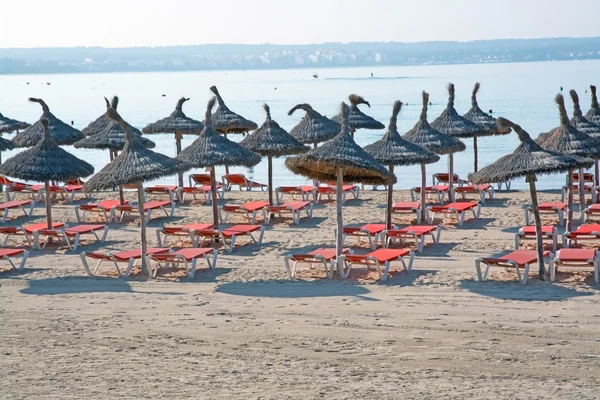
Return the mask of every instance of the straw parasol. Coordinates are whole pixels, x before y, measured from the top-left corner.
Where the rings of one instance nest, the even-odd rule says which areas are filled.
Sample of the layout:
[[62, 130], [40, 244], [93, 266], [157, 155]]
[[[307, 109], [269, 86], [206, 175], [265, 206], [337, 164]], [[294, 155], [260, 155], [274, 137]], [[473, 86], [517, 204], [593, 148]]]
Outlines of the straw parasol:
[[[579, 131], [571, 125], [565, 107], [564, 98], [562, 94], [556, 94], [555, 101], [558, 106], [560, 118], [560, 125], [550, 131], [550, 135], [540, 144], [542, 148], [559, 153], [595, 159], [600, 158], [600, 139], [594, 138]], [[572, 227], [573, 210], [572, 171], [569, 171], [567, 184], [568, 192], [568, 204], [569, 210], [567, 220], [567, 231], [571, 231]], [[579, 167], [579, 172], [580, 180], [579, 184], [580, 208], [581, 213], [585, 207], [585, 199], [583, 183], [583, 167]]]
[[210, 167], [213, 220], [214, 227], [218, 229], [217, 191], [216, 186], [215, 167], [224, 165], [241, 166], [250, 167], [260, 163], [260, 156], [237, 143], [230, 141], [225, 137], [219, 135], [213, 126], [211, 113], [217, 99], [213, 97], [208, 101], [204, 124], [204, 128], [198, 139], [183, 150], [177, 157], [177, 159], [189, 164], [191, 168], [203, 168]]
[[[444, 134], [459, 138], [471, 138], [481, 133], [485, 130], [476, 124], [460, 116], [454, 108], [455, 90], [454, 84], [448, 83], [447, 88], [449, 95], [446, 109], [431, 123], [431, 127]], [[453, 154], [449, 153], [449, 173], [450, 177], [449, 182], [449, 195], [452, 196], [453, 178]]]
[[[192, 134], [199, 135], [203, 128], [202, 122], [193, 119], [186, 116], [182, 109], [183, 103], [190, 99], [183, 97], [178, 100], [174, 111], [167, 117], [150, 124], [143, 128], [142, 131], [147, 134], [166, 133], [174, 133], [176, 142], [176, 154], [178, 155], [181, 151], [181, 142], [184, 134]], [[178, 173], [178, 184], [181, 188], [183, 185], [183, 173]]]
[[[93, 121], [85, 128], [80, 131], [86, 136], [91, 136], [103, 131], [110, 125], [115, 132], [120, 132], [122, 136], [124, 133], [116, 122], [111, 120], [104, 113], [99, 117]], [[114, 110], [117, 110], [119, 100], [118, 96], [114, 96], [111, 100], [110, 105]], [[129, 126], [130, 130], [135, 133], [141, 135], [140, 130], [130, 125]]]
[[[383, 165], [387, 165], [390, 173], [394, 174], [394, 166], [407, 166], [417, 164], [426, 164], [438, 162], [440, 157], [433, 152], [401, 138], [397, 128], [397, 118], [402, 106], [402, 102], [398, 100], [394, 102], [392, 114], [387, 131], [382, 139], [363, 148], [364, 150], [375, 158], [379, 162]], [[393, 185], [388, 185], [388, 191], [386, 221], [387, 229], [391, 229], [391, 218], [393, 190]]]
[[476, 96], [481, 84], [476, 82], [473, 89], [471, 99], [472, 108], [462, 117], [478, 125], [481, 129], [481, 131], [473, 136], [474, 164], [474, 172], [478, 172], [478, 157], [477, 138], [481, 136], [485, 136], [504, 135], [510, 133], [510, 128], [499, 128], [497, 124], [497, 120], [483, 111], [478, 105]]
[[[384, 129], [385, 127], [382, 123], [363, 113], [358, 107], [359, 104], [365, 104], [370, 108], [370, 103], [360, 96], [355, 94], [349, 95], [350, 107], [350, 115], [348, 121], [350, 129], [350, 134], [353, 138], [354, 132], [358, 129], [374, 129], [372, 130]], [[332, 120], [341, 124], [343, 117], [341, 113], [333, 117]]]
[[35, 123], [16, 135], [12, 140], [19, 147], [30, 147], [36, 145], [44, 136], [44, 128], [41, 121], [43, 119], [48, 120], [50, 135], [57, 145], [70, 145], [85, 137], [83, 133], [58, 119], [50, 111], [46, 103], [41, 99], [33, 98], [29, 98], [29, 101], [39, 103], [42, 107], [43, 112], [41, 118]]
[[[287, 168], [293, 172], [309, 178], [326, 181], [336, 180], [336, 208], [337, 222], [336, 253], [340, 256], [343, 247], [342, 188], [344, 177], [353, 182], [372, 184], [381, 184], [388, 185], [396, 182], [396, 177], [388, 171], [369, 154], [356, 144], [350, 134], [349, 122], [350, 108], [343, 102], [341, 108], [342, 122], [341, 131], [335, 138], [319, 147], [312, 149], [306, 154], [287, 158], [285, 163]], [[341, 261], [338, 267], [342, 271], [341, 258], [337, 258]]]
[[585, 116], [589, 121], [600, 125], [600, 108], [597, 97], [596, 92], [596, 86], [590, 84], [591, 100], [591, 106], [589, 110]]
[[[583, 116], [580, 106], [579, 102], [579, 98], [575, 90], [571, 89], [570, 93], [573, 103], [573, 116], [570, 121], [571, 125], [575, 127], [579, 131], [588, 135], [596, 138], [600, 138], [600, 125], [593, 123]], [[595, 161], [595, 174], [594, 174], [596, 186], [600, 185], [600, 168], [598, 158]]]
[[52, 229], [51, 200], [49, 181], [62, 181], [80, 178], [90, 176], [94, 171], [94, 167], [88, 163], [76, 157], [58, 146], [50, 135], [49, 128], [49, 121], [43, 117], [39, 122], [44, 131], [44, 135], [40, 141], [33, 147], [15, 155], [7, 160], [4, 164], [0, 166], [0, 174], [25, 180], [39, 181], [43, 181], [45, 185], [45, 192], [47, 223], [48, 229]]
[[[423, 90], [422, 97], [423, 105], [419, 120], [412, 129], [407, 132], [402, 138], [423, 147], [437, 154], [441, 155], [464, 151], [466, 147], [462, 141], [449, 135], [444, 134], [436, 130], [430, 126], [427, 120], [427, 111], [429, 100], [429, 94]], [[425, 200], [426, 176], [426, 169], [425, 164], [421, 164], [421, 186], [422, 220], [425, 220], [426, 215]]]
[[0, 133], [9, 133], [13, 131], [16, 131], [24, 129], [30, 126], [30, 124], [12, 119], [4, 116], [0, 113]]
[[488, 183], [503, 182], [524, 176], [529, 184], [536, 230], [539, 272], [541, 280], [545, 275], [545, 268], [543, 262], [543, 248], [541, 232], [541, 225], [535, 181], [537, 180], [536, 175], [547, 174], [569, 171], [582, 165], [591, 165], [592, 161], [545, 150], [531, 139], [528, 133], [518, 125], [506, 119], [499, 117], [498, 122], [499, 127], [503, 128], [510, 127], [516, 132], [521, 142], [514, 152], [499, 159], [495, 162], [470, 175], [470, 179], [475, 183]]
[[7, 150], [13, 150], [11, 149], [15, 148], [15, 144], [11, 141], [0, 137], [0, 165], [1, 163], [1, 152], [3, 152]]
[[150, 265], [146, 262], [147, 248], [145, 218], [143, 205], [144, 201], [143, 192], [143, 181], [151, 180], [171, 175], [189, 168], [186, 164], [161, 154], [145, 148], [140, 140], [140, 136], [135, 134], [130, 130], [128, 125], [115, 110], [109, 107], [106, 112], [107, 117], [118, 122], [125, 133], [126, 144], [119, 155], [85, 183], [84, 190], [88, 192], [96, 190], [101, 190], [129, 184], [138, 184], [138, 207], [140, 215], [140, 219], [142, 250], [142, 267], [146, 276], [151, 277]]
[[277, 122], [271, 119], [270, 110], [269, 105], [263, 104], [266, 114], [266, 120], [259, 128], [240, 142], [241, 145], [262, 156], [266, 156], [268, 160], [268, 188], [269, 204], [273, 206], [272, 169], [272, 158], [286, 155], [290, 155], [304, 153], [311, 149], [304, 145], [279, 126]]
[[302, 119], [296, 126], [291, 129], [289, 133], [301, 143], [306, 144], [313, 144], [316, 148], [318, 143], [333, 139], [340, 131], [341, 127], [339, 123], [323, 116], [312, 108], [309, 104], [298, 104], [287, 113], [291, 116], [296, 110], [303, 109], [306, 113]]

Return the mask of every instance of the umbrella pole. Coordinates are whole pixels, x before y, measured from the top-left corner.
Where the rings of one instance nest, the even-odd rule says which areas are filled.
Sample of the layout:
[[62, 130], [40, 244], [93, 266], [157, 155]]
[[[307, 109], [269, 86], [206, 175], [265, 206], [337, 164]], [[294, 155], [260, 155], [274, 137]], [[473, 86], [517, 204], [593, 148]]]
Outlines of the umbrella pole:
[[474, 158], [474, 172], [477, 172], [478, 170], [478, 153], [477, 140], [477, 136], [474, 136], [473, 139]]
[[[225, 165], [225, 174], [228, 175], [229, 175], [229, 169], [228, 165]], [[227, 138], [227, 132], [224, 132], [223, 134], [224, 138]], [[214, 176], [213, 179], [214, 181]]]
[[268, 156], [268, 193], [269, 205], [272, 206], [274, 205], [273, 200], [272, 178], [272, 156]]
[[596, 159], [595, 162], [595, 177], [594, 175], [595, 181], [595, 186], [600, 186], [600, 164], [598, 159]]
[[425, 196], [426, 184], [426, 166], [423, 162], [421, 165], [421, 200], [420, 198], [421, 204], [421, 219], [422, 223], [425, 223], [427, 214], [426, 211], [426, 200]]
[[216, 166], [210, 166], [211, 186], [211, 197], [213, 217], [213, 225], [214, 229], [218, 229], [219, 224], [218, 213], [217, 195], [216, 178], [215, 170]]
[[146, 229], [146, 225], [144, 207], [144, 200], [143, 183], [139, 181], [137, 190], [138, 194], [138, 207], [140, 218], [141, 239], [142, 245], [142, 250], [141, 254], [142, 266], [143, 274], [150, 278], [152, 275], [151, 271], [150, 266], [147, 259], [147, 246]]
[[351, 128], [350, 133], [351, 137], [354, 138], [355, 129], [353, 128]]
[[45, 188], [45, 196], [46, 209], [47, 223], [47, 227], [48, 229], [52, 229], [52, 222], [51, 207], [50, 188], [49, 181], [45, 180], [44, 184]]
[[314, 147], [312, 148], [317, 148], [318, 146], [318, 145], [316, 142], [314, 143], [313, 144]]
[[336, 250], [338, 267], [338, 271], [341, 276], [343, 269], [343, 262], [341, 257], [340, 257], [343, 252], [343, 224], [342, 201], [343, 173], [343, 168], [337, 168], [336, 193], [336, 219], [337, 225]]
[[537, 195], [535, 181], [537, 180], [535, 175], [528, 175], [526, 179], [529, 183], [532, 205], [534, 216], [536, 235], [536, 245], [538, 261], [538, 265], [539, 269], [538, 271], [540, 280], [544, 280], [546, 273], [543, 254], [544, 254], [542, 236], [541, 220], [539, 211]]
[[453, 202], [454, 201], [453, 197], [453, 190], [452, 192], [453, 186], [454, 166], [453, 157], [453, 153], [449, 153], [448, 158], [449, 156], [449, 175], [448, 194], [449, 202]]
[[583, 216], [583, 213], [585, 209], [586, 203], [585, 195], [584, 178], [584, 168], [580, 166], [579, 171], [579, 180], [578, 184], [579, 188], [579, 197], [580, 215]]
[[572, 232], [573, 218], [573, 170], [569, 168], [568, 173], [567, 181], [568, 199], [568, 210], [567, 217], [566, 232]]
[[[393, 199], [393, 184], [389, 184], [391, 185], [388, 185], [387, 208], [386, 217], [386, 229], [391, 229], [392, 225], [392, 217], [391, 215]], [[394, 174], [394, 167], [393, 165], [389, 165], [389, 170], [392, 175]]]
[[[181, 144], [182, 138], [182, 134], [181, 132], [177, 132], [175, 133], [176, 145], [176, 155], [179, 155], [182, 149], [182, 142]], [[183, 172], [179, 172], [178, 175], [178, 187], [183, 187], [184, 184], [183, 179]]]

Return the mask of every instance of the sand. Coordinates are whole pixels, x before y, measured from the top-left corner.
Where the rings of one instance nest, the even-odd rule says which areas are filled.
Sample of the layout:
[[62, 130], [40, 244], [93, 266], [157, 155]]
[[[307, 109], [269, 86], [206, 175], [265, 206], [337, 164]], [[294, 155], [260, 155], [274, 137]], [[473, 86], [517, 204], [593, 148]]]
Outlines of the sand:
[[[298, 227], [289, 224], [289, 220], [278, 220], [266, 230], [262, 247], [242, 241], [232, 254], [220, 253], [216, 270], [208, 271], [201, 262], [195, 278], [188, 278], [180, 271], [161, 270], [157, 279], [145, 281], [137, 268], [129, 279], [118, 279], [108, 264], [99, 277], [86, 277], [78, 254], [55, 244], [32, 254], [23, 272], [8, 271], [3, 261], [0, 271], [0, 398], [14, 399], [147, 398], [233, 398], [246, 399], [327, 398], [426, 399], [434, 398], [597, 399], [600, 380], [600, 298], [590, 270], [561, 271], [555, 284], [539, 281], [534, 267], [528, 285], [517, 284], [515, 272], [499, 268], [493, 269], [487, 282], [477, 283], [474, 262], [477, 257], [505, 252], [514, 248], [514, 232], [524, 223], [523, 206], [530, 203], [526, 192], [497, 192], [494, 200], [484, 204], [479, 221], [468, 219], [463, 227], [444, 220], [440, 244], [426, 246], [423, 254], [417, 254], [412, 272], [395, 269], [386, 283], [378, 282], [376, 272], [356, 267], [346, 281], [326, 279], [323, 271], [301, 267], [296, 280], [289, 280], [283, 264], [283, 254], [334, 245], [335, 202], [316, 205], [312, 220], [303, 219]], [[349, 200], [344, 208], [346, 224], [384, 221], [385, 191], [363, 191], [359, 201]], [[138, 227], [134, 219], [122, 225], [112, 224], [106, 244], [85, 241], [81, 250], [130, 249], [140, 245]], [[175, 218], [154, 218], [148, 228], [150, 244], [156, 245], [154, 230], [166, 223], [210, 222], [211, 209], [201, 203], [177, 207]], [[72, 206], [60, 203], [53, 206], [55, 221], [76, 222]], [[226, 203], [239, 203], [249, 199], [266, 199], [265, 192], [226, 193]], [[10, 220], [9, 225], [43, 221], [43, 207], [36, 208], [34, 217]], [[367, 246], [349, 240], [356, 253], [367, 253]], [[540, 193], [541, 201], [558, 200], [558, 193]], [[408, 200], [408, 191], [396, 191], [395, 200]]]

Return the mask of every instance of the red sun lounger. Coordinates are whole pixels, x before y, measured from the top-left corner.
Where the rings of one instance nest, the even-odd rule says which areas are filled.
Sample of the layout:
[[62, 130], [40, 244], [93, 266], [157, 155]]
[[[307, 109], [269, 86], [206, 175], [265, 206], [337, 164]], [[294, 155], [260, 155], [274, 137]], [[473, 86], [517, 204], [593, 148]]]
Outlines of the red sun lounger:
[[264, 209], [270, 204], [264, 201], [252, 201], [239, 205], [224, 205], [219, 208], [219, 219], [221, 223], [227, 223], [229, 215], [233, 213], [238, 214], [244, 214], [250, 224], [254, 224], [256, 221], [257, 212], [261, 210], [263, 214], [263, 218], [266, 218]]
[[[284, 257], [285, 267], [291, 279], [295, 278], [296, 268], [299, 263], [311, 264], [311, 268], [315, 268], [315, 265], [322, 264], [328, 278], [332, 279], [335, 268], [335, 264], [337, 259], [337, 252], [335, 248], [320, 248], [306, 254], [289, 254]], [[352, 253], [351, 249], [343, 249], [342, 254]], [[329, 262], [329, 268], [327, 267]]]
[[405, 239], [409, 238], [413, 239], [419, 253], [423, 252], [426, 235], [430, 235], [434, 243], [435, 244], [439, 243], [441, 232], [441, 227], [433, 225], [411, 225], [413, 226], [408, 226], [401, 229], [394, 229], [382, 232], [382, 234], [385, 247], [389, 247], [394, 240], [399, 240], [401, 243], [406, 244]]
[[169, 201], [173, 202], [178, 200], [177, 195], [178, 191], [178, 187], [175, 185], [157, 185], [150, 187], [144, 187], [144, 194], [155, 195], [166, 195], [169, 197]]
[[[28, 216], [31, 217], [33, 210], [35, 206], [35, 200], [14, 200], [6, 202], [0, 204], [0, 210], [4, 211], [1, 223], [5, 223], [9, 214], [9, 210], [17, 208], [21, 209], [26, 217]], [[24, 206], [28, 206], [29, 210], [27, 211]]]
[[[108, 223], [112, 222], [112, 220], [114, 213], [113, 209], [121, 204], [119, 200], [112, 199], [110, 200], [104, 200], [97, 203], [83, 204], [75, 206], [75, 211], [77, 220], [80, 224], [85, 218], [85, 215], [87, 212], [98, 213], [102, 214]], [[123, 203], [128, 205], [128, 200]]]
[[481, 204], [478, 202], [454, 202], [441, 206], [431, 206], [427, 207], [429, 214], [429, 223], [432, 224], [435, 218], [435, 214], [438, 213], [444, 214], [447, 216], [455, 216], [458, 221], [458, 225], [461, 226], [463, 225], [466, 211], [472, 211], [474, 219], [478, 219], [480, 214]]
[[479, 201], [483, 204], [485, 204], [485, 194], [488, 193], [489, 200], [493, 200], [494, 190], [492, 185], [486, 184], [482, 184], [478, 185], [472, 185], [454, 186], [453, 189], [452, 199], [455, 200], [456, 198], [456, 194], [461, 194], [462, 199], [466, 199], [466, 194], [477, 194], [479, 197]]
[[[225, 229], [211, 229], [195, 230], [189, 234], [193, 235], [193, 243], [194, 247], [197, 247], [206, 240], [211, 240], [214, 244], [218, 239], [225, 248], [227, 253], [231, 253], [235, 245], [237, 238], [241, 236], [249, 236], [252, 241], [257, 244], [262, 244], [264, 233], [264, 226], [258, 225], [247, 225], [242, 224], [238, 225], [235, 225]], [[253, 233], [259, 231], [259, 236], [257, 240], [254, 236]]]
[[[564, 226], [564, 213], [568, 210], [566, 202], [548, 202], [546, 203], [540, 203], [538, 207], [541, 215], [556, 215], [558, 218], [558, 222], [559, 226]], [[533, 214], [533, 210], [531, 205], [527, 205], [525, 209], [525, 219], [526, 225], [530, 225], [530, 214]]]
[[[200, 230], [211, 229], [214, 225], [210, 223], [190, 223], [192, 224], [181, 225], [165, 226], [156, 230], [157, 240], [159, 247], [166, 245], [167, 237], [171, 236], [190, 238], [194, 243], [193, 235], [195, 230]], [[161, 233], [165, 237], [161, 239]]]
[[[195, 276], [196, 268], [196, 263], [199, 258], [204, 258], [207, 262], [210, 269], [215, 269], [216, 267], [218, 251], [212, 248], [186, 248], [168, 253], [157, 253], [150, 255], [150, 259], [157, 262], [157, 268], [154, 268], [153, 275], [155, 278], [161, 263], [176, 265], [183, 263], [185, 269], [188, 276], [192, 278]], [[212, 254], [212, 262], [210, 256]], [[190, 263], [191, 267], [187, 265]]]
[[[104, 242], [106, 238], [109, 229], [108, 225], [100, 224], [84, 224], [71, 227], [51, 229], [39, 229], [32, 232], [33, 249], [39, 250], [45, 248], [46, 245], [50, 237], [55, 237], [64, 240], [69, 250], [77, 251], [81, 235], [92, 235], [99, 241]], [[45, 238], [40, 247], [39, 241], [40, 237]], [[97, 234], [98, 231], [103, 231], [101, 238]], [[73, 243], [71, 243], [71, 239], [73, 239]]]
[[592, 216], [600, 214], [600, 204], [592, 204], [586, 208], [585, 209], [582, 216], [582, 223], [589, 222]]
[[[31, 236], [34, 231], [47, 228], [47, 223], [39, 223], [20, 226], [8, 226], [0, 227], [0, 234], [4, 234], [5, 236], [2, 246], [5, 247], [10, 236], [16, 235], [17, 236], [24, 236], [30, 246], [33, 246]], [[55, 229], [64, 227], [64, 223], [60, 222], [53, 222], [51, 226]]]
[[250, 191], [254, 188], [258, 188], [262, 191], [265, 191], [267, 189], [268, 185], [256, 182], [248, 179], [242, 174], [229, 174], [227, 175], [223, 175], [222, 178], [223, 185], [225, 186], [225, 190], [231, 190], [233, 186], [238, 186], [239, 190], [243, 190]]
[[[316, 202], [319, 203], [321, 199], [322, 195], [326, 195], [329, 201], [335, 199], [332, 197], [337, 195], [336, 186], [320, 186], [316, 187]], [[342, 204], [345, 204], [346, 200], [346, 197], [348, 193], [352, 194], [353, 198], [358, 201], [360, 193], [360, 186], [352, 184], [350, 185], [342, 185]]]
[[595, 249], [573, 249], [563, 248], [557, 252], [553, 263], [550, 267], [550, 281], [554, 282], [556, 272], [559, 266], [572, 267], [578, 267], [589, 266], [593, 268], [594, 272], [594, 279], [595, 283], [599, 283], [599, 252]]
[[596, 240], [600, 239], [600, 224], [585, 224], [578, 227], [575, 231], [563, 233], [563, 244], [565, 247], [569, 247], [573, 244], [577, 245], [578, 240]]
[[[521, 227], [515, 235], [515, 250], [519, 249], [522, 241], [527, 240], [536, 240], [536, 235], [535, 226], [531, 225]], [[557, 249], [558, 236], [558, 232], [555, 226], [544, 225], [542, 228], [542, 235], [543, 239], [550, 239], [552, 242], [552, 251], [555, 253]]]
[[[80, 255], [85, 271], [90, 275], [95, 275], [99, 267], [103, 261], [109, 261], [113, 263], [119, 276], [129, 276], [131, 270], [141, 258], [141, 249], [134, 250], [126, 251], [112, 253], [112, 252], [99, 251], [91, 252], [82, 252]], [[147, 252], [148, 256], [155, 254], [166, 253], [170, 252], [170, 248], [147, 248]], [[98, 261], [93, 271], [91, 271], [88, 263], [87, 262], [87, 257]], [[127, 267], [123, 275], [117, 263], [127, 263]]]
[[[427, 197], [429, 197], [434, 194], [437, 196], [439, 203], [443, 205], [446, 194], [448, 193], [449, 187], [445, 185], [436, 185], [432, 186], [427, 186], [425, 189], [425, 193]], [[415, 202], [420, 199], [421, 187], [413, 187], [410, 192], [412, 201]]]
[[[478, 279], [480, 281], [486, 280], [490, 266], [514, 267], [516, 270], [518, 279], [522, 284], [526, 284], [531, 263], [537, 263], [537, 250], [527, 250], [519, 249], [500, 257], [481, 257], [475, 260]], [[544, 258], [549, 258], [551, 264], [553, 257], [553, 253], [546, 251], [543, 254]], [[481, 272], [481, 266], [482, 262], [486, 267], [484, 273]], [[523, 278], [521, 278], [520, 268], [524, 268]]]
[[[345, 267], [345, 271], [340, 271], [340, 275], [346, 278], [349, 276], [352, 264], [362, 264], [367, 266], [367, 270], [371, 266], [375, 266], [379, 275], [379, 279], [383, 281], [387, 280], [390, 265], [392, 261], [400, 261], [405, 269], [409, 271], [412, 269], [412, 265], [414, 258], [414, 253], [407, 249], [379, 249], [364, 255], [342, 255], [342, 260]], [[404, 257], [408, 255], [409, 259], [408, 266], [405, 262]]]
[[365, 236], [369, 241], [369, 246], [372, 250], [376, 249], [381, 236], [383, 246], [383, 237], [380, 235], [384, 232], [386, 228], [386, 224], [363, 224], [365, 225], [354, 227], [343, 227], [343, 243], [345, 243], [345, 238], [349, 235], [358, 237], [359, 244]]
[[29, 195], [34, 200], [37, 195], [39, 199], [39, 191], [44, 188], [44, 184], [35, 184], [33, 185], [21, 182], [14, 181], [3, 175], [0, 175], [0, 184], [5, 186], [5, 195], [7, 201], [15, 200], [16, 193], [25, 193]]
[[[202, 195], [204, 203], [208, 204], [212, 204], [212, 194], [211, 196], [212, 189], [210, 185], [195, 185], [197, 186], [184, 187], [178, 188], [178, 193], [181, 205], [185, 202], [185, 198], [186, 194], [191, 194], [194, 200], [197, 200], [197, 195]], [[224, 199], [223, 194], [222, 185], [218, 184], [216, 193], [218, 199]]]
[[392, 214], [415, 214], [418, 225], [421, 221], [421, 202], [399, 202], [393, 203], [392, 208]]
[[307, 213], [307, 218], [312, 218], [313, 207], [313, 203], [309, 201], [298, 201], [294, 202], [288, 202], [280, 205], [274, 206], [268, 206], [265, 208], [266, 218], [266, 224], [268, 225], [273, 215], [276, 214], [281, 218], [283, 214], [290, 214], [294, 220], [294, 224], [298, 225], [300, 221], [301, 214], [303, 211]]
[[283, 203], [283, 199], [284, 195], [291, 195], [293, 200], [295, 200], [297, 195], [301, 196], [301, 201], [311, 201], [311, 196], [313, 202], [316, 202], [316, 186], [280, 186], [275, 189], [276, 199], [278, 203]]
[[[448, 173], [436, 173], [432, 175], [432, 179], [433, 185], [441, 185], [439, 184], [448, 185], [450, 182], [450, 174]], [[453, 174], [453, 184], [461, 186], [465, 184], [468, 184], [469, 182], [465, 180], [460, 178], [458, 174]]]
[[[4, 260], [8, 261], [12, 268], [16, 270], [22, 270], [24, 267], [28, 257], [29, 253], [26, 249], [0, 249], [0, 257]], [[18, 267], [14, 265], [13, 258], [21, 256], [21, 261]]]
[[[144, 211], [146, 212], [146, 224], [148, 224], [151, 218], [153, 210], [162, 210], [167, 217], [173, 217], [175, 208], [175, 201], [150, 201], [143, 204]], [[126, 215], [130, 213], [135, 213], [139, 212], [137, 206], [138, 205], [118, 205], [112, 209], [111, 216], [111, 220], [116, 220], [115, 214], [118, 210], [121, 214], [119, 219], [119, 223], [121, 223]]]

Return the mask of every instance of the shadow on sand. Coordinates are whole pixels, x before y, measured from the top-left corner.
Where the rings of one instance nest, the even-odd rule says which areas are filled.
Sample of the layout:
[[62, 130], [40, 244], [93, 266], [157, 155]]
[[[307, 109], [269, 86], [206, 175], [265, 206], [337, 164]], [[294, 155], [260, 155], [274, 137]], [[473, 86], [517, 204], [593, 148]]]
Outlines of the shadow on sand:
[[530, 276], [527, 284], [523, 285], [515, 281], [488, 281], [480, 282], [475, 279], [466, 279], [460, 282], [460, 287], [474, 293], [489, 297], [505, 300], [528, 301], [560, 301], [576, 297], [591, 296], [595, 293], [588, 291], [582, 291], [543, 281], [539, 281], [536, 275]]

